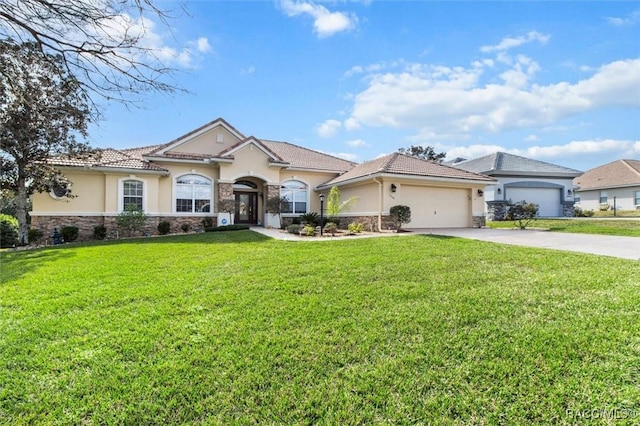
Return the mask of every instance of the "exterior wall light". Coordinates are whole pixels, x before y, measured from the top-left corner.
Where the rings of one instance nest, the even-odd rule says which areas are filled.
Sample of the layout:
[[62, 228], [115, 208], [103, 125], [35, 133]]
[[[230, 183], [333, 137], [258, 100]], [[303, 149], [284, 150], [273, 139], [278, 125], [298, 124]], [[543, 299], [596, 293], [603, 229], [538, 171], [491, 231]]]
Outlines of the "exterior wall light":
[[497, 189], [497, 194], [500, 195], [502, 194], [502, 189], [500, 188]]
[[484, 193], [482, 189], [478, 189], [477, 192], [478, 196], [482, 197]]
[[397, 191], [397, 187], [396, 185], [392, 183], [391, 186], [391, 192], [394, 193]]

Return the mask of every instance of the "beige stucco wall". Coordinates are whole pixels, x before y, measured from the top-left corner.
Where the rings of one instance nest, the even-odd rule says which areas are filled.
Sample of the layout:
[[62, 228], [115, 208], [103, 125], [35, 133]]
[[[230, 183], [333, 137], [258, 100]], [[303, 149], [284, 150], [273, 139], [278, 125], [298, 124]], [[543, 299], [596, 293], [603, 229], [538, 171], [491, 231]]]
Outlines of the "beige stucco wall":
[[46, 213], [58, 213], [62, 214], [69, 213], [89, 214], [100, 213], [104, 211], [105, 190], [104, 175], [100, 173], [87, 172], [70, 169], [63, 171], [65, 175], [72, 183], [72, 192], [75, 198], [58, 200], [53, 198], [49, 193], [42, 193], [34, 194], [33, 199], [33, 214]]
[[[186, 153], [202, 154], [215, 155], [225, 150], [239, 142], [240, 140], [222, 126], [217, 126], [205, 132], [184, 143], [174, 147], [171, 151]], [[222, 137], [223, 141], [218, 143], [218, 134]]]
[[[289, 180], [297, 180], [307, 184], [309, 189], [308, 194], [309, 212], [320, 212], [320, 202], [319, 198], [320, 192], [313, 191], [315, 188], [323, 183], [328, 181], [336, 176], [336, 173], [305, 171], [282, 169], [279, 173], [279, 184]], [[321, 191], [324, 192], [327, 196], [329, 191]]]
[[270, 159], [267, 154], [253, 144], [252, 143], [233, 153], [234, 161], [230, 164], [221, 163], [220, 168], [220, 179], [224, 181], [233, 181], [246, 176], [255, 176], [267, 182], [278, 182], [280, 167], [270, 167], [269, 164]]

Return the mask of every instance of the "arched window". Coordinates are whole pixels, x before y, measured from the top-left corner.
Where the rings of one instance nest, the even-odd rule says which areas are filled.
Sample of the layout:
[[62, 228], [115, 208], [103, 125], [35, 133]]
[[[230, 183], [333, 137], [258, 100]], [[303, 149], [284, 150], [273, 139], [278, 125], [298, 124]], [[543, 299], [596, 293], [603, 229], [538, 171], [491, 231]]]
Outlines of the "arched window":
[[181, 176], [176, 179], [176, 212], [199, 213], [211, 212], [212, 192], [212, 184], [210, 179], [199, 175], [191, 174]]
[[122, 204], [123, 210], [127, 208], [127, 206], [131, 204], [135, 205], [138, 209], [143, 210], [144, 208], [143, 197], [144, 195], [143, 182], [138, 180], [133, 180], [124, 180], [122, 183]]
[[286, 202], [282, 206], [282, 213], [301, 214], [307, 213], [308, 192], [307, 185], [299, 181], [292, 180], [282, 183], [280, 190], [280, 194], [282, 198], [286, 199]]
[[253, 190], [257, 189], [257, 184], [253, 182], [246, 180], [238, 180], [240, 181], [236, 181], [233, 185], [234, 190]]

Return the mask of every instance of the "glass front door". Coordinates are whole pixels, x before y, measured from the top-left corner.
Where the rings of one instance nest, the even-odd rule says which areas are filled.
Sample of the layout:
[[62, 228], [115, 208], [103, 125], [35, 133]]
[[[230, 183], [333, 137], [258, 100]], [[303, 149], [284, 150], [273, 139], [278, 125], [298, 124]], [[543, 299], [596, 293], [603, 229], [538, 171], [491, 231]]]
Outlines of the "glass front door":
[[251, 192], [235, 192], [235, 223], [257, 224], [257, 193]]

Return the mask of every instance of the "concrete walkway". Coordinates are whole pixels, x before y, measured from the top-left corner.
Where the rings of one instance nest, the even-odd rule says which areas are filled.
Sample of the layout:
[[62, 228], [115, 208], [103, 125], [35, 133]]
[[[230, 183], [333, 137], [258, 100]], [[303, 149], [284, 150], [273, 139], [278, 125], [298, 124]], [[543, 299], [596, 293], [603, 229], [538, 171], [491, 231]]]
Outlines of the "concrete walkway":
[[[548, 231], [531, 230], [476, 228], [446, 228], [420, 229], [414, 228], [406, 233], [372, 233], [349, 238], [386, 237], [398, 237], [418, 234], [447, 236], [472, 239], [497, 243], [578, 252], [636, 260], [640, 260], [640, 238], [615, 236], [550, 232]], [[275, 239], [294, 241], [332, 241], [341, 240], [346, 237], [308, 238], [303, 238], [283, 232], [277, 229], [270, 229], [255, 226], [250, 229]]]
[[415, 233], [449, 236], [499, 243], [531, 247], [570, 251], [637, 260], [640, 259], [640, 238], [630, 237], [584, 234], [554, 232], [535, 230], [475, 228], [446, 228], [444, 229], [411, 229]]

